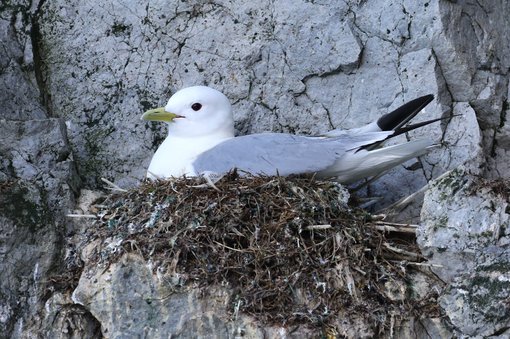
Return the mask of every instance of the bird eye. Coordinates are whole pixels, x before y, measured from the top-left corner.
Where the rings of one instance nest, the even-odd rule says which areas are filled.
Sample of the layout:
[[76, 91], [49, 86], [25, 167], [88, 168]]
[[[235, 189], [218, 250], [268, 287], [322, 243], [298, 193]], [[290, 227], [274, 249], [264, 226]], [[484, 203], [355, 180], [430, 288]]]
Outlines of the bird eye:
[[203, 106], [199, 103], [196, 103], [192, 104], [191, 108], [195, 111], [199, 111], [202, 107]]

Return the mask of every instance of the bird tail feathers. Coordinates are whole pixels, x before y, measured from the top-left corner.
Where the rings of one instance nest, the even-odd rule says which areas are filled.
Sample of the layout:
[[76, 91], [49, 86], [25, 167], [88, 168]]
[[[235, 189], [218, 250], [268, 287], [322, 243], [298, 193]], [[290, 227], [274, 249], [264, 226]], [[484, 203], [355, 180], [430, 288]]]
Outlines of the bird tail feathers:
[[370, 151], [381, 147], [384, 143], [387, 140], [416, 129], [433, 123], [439, 121], [450, 119], [453, 117], [458, 116], [456, 115], [444, 117], [428, 120], [421, 122], [400, 127], [393, 132], [394, 133], [390, 135], [384, 140], [375, 142], [369, 145], [367, 145], [359, 149], [371, 150]]
[[425, 154], [432, 148], [434, 143], [430, 140], [426, 139], [421, 139], [369, 151], [364, 150], [354, 153], [350, 153], [337, 160], [334, 165], [329, 168], [326, 172], [331, 176], [336, 177], [339, 182], [346, 183], [351, 183], [363, 178], [377, 175], [382, 172], [390, 169], [403, 163], [408, 160]]

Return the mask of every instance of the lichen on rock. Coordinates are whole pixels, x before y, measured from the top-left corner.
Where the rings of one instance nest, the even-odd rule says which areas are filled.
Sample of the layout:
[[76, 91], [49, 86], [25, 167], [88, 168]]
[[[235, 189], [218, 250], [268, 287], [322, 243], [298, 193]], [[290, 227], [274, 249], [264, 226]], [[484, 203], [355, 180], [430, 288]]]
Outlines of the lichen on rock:
[[471, 174], [465, 167], [460, 167], [455, 170], [448, 172], [433, 182], [425, 196], [422, 212], [422, 223], [418, 229], [418, 242], [423, 254], [432, 262], [434, 272], [443, 280], [448, 283], [439, 300], [442, 307], [454, 326], [464, 334], [489, 336], [504, 333], [510, 324], [508, 320], [508, 297], [510, 290], [510, 279], [508, 272], [510, 257], [508, 249], [510, 242], [510, 228], [509, 205], [510, 182], [506, 179], [488, 180]]

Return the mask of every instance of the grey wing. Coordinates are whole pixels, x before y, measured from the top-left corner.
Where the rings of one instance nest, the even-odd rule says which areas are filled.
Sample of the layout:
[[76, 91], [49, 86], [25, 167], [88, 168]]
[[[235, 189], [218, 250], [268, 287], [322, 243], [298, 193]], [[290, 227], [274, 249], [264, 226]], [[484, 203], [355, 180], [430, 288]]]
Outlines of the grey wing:
[[248, 135], [230, 139], [199, 155], [192, 165], [197, 173], [208, 171], [218, 173], [224, 173], [234, 168], [256, 175], [283, 175], [313, 173], [323, 170], [334, 164], [337, 159], [344, 155], [346, 151], [354, 150], [362, 146], [385, 139], [391, 132], [372, 132], [356, 135], [341, 135], [337, 137], [330, 138], [298, 136], [289, 134], [277, 133], [267, 133]]

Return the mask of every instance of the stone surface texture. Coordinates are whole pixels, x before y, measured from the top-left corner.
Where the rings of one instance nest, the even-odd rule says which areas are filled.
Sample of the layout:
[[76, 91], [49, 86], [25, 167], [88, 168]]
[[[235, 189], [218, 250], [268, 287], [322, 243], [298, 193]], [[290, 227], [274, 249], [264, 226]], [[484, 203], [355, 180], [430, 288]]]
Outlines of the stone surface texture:
[[[236, 307], [232, 302], [232, 291], [224, 287], [182, 289], [171, 279], [170, 275], [153, 274], [153, 267], [137, 254], [126, 254], [115, 264], [105, 267], [94, 265], [85, 268], [79, 283], [72, 296], [73, 301], [91, 311], [101, 324], [103, 336], [114, 338], [143, 336], [153, 338], [168, 338], [169, 333], [181, 338], [202, 337], [221, 338], [238, 337], [249, 338], [278, 337], [278, 331], [283, 335], [288, 335], [288, 329], [273, 327], [262, 328], [250, 317], [238, 314], [232, 318], [227, 312]], [[305, 329], [293, 333], [289, 338], [299, 338], [311, 336], [309, 332]]]
[[491, 336], [506, 330], [510, 327], [510, 310], [508, 306], [510, 291], [510, 255], [509, 251], [510, 237], [510, 185], [504, 191], [501, 183], [495, 186], [472, 174], [462, 166], [452, 171], [448, 172], [430, 184], [425, 196], [422, 212], [422, 223], [418, 233], [418, 242], [424, 254], [429, 257], [429, 263], [434, 264], [433, 270], [443, 281], [449, 284], [441, 297], [440, 303], [454, 326], [463, 334], [469, 336]]
[[[224, 92], [233, 104], [238, 134], [273, 131], [315, 135], [336, 128], [350, 128], [365, 124], [411, 99], [431, 92], [436, 97], [417, 120], [456, 116], [401, 137], [401, 139], [431, 138], [441, 146], [423, 157], [400, 166], [366, 188], [364, 194], [383, 197], [381, 207], [412, 193], [430, 183], [421, 213], [420, 244], [432, 261], [444, 267], [435, 272], [451, 285], [443, 292], [442, 307], [454, 325], [457, 336], [503, 335], [509, 324], [503, 306], [508, 304], [508, 271], [500, 268], [508, 266], [508, 201], [488, 189], [470, 192], [479, 180], [510, 177], [509, 73], [510, 67], [510, 6], [506, 0], [416, 1], [407, 0], [283, 1], [179, 1], [3, 0], [0, 4], [0, 304], [0, 332], [8, 337], [90, 337], [98, 336], [117, 337], [129, 323], [97, 323], [90, 302], [74, 303], [91, 282], [84, 274], [73, 302], [70, 295], [49, 291], [47, 277], [64, 269], [72, 256], [65, 248], [87, 223], [70, 221], [64, 216], [74, 210], [79, 189], [94, 190], [102, 188], [101, 176], [123, 187], [135, 186], [144, 176], [149, 160], [166, 133], [164, 126], [140, 121], [142, 111], [163, 105], [172, 93], [185, 86], [207, 84]], [[205, 312], [186, 326], [174, 328], [183, 337], [202, 326], [234, 338], [234, 329], [220, 324]], [[138, 258], [125, 257], [115, 269], [128, 271], [143, 265]], [[420, 201], [413, 202], [406, 213], [415, 222], [420, 222]], [[147, 324], [146, 334], [170, 329], [169, 324]], [[129, 283], [142, 292], [147, 288], [141, 279]], [[101, 287], [110, 293], [121, 293], [108, 288], [106, 279]], [[62, 329], [60, 333], [49, 325], [50, 319]], [[432, 333], [447, 335], [440, 327]]]
[[0, 167], [0, 272], [0, 329], [4, 334], [23, 329], [23, 320], [30, 319], [36, 321], [39, 317], [38, 313], [47, 292], [47, 277], [58, 270], [65, 248], [66, 221], [64, 216], [74, 205], [74, 198], [80, 182], [72, 159], [64, 122], [59, 119], [15, 121], [0, 120], [0, 154], [2, 155]]

